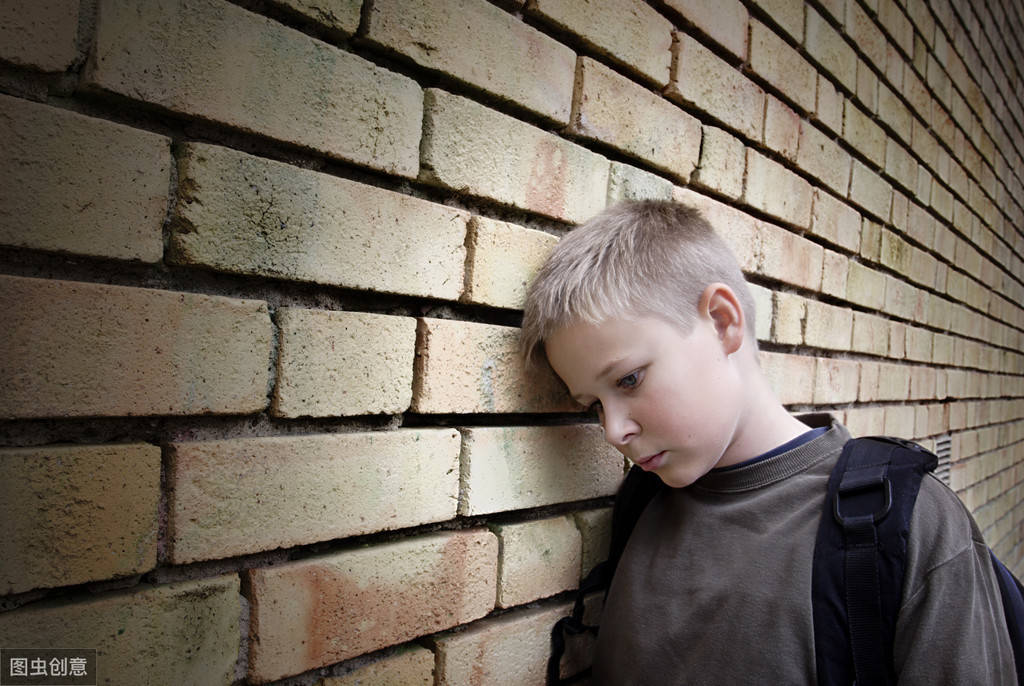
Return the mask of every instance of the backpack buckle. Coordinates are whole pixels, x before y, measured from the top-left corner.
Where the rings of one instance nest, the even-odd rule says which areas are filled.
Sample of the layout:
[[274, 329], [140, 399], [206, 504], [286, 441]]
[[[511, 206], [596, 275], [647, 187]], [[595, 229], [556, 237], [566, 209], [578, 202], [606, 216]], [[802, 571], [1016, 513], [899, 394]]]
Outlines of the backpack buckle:
[[[833, 511], [836, 521], [845, 528], [864, 523], [869, 517], [875, 524], [887, 516], [892, 506], [892, 485], [885, 473], [874, 473], [859, 475], [852, 471], [845, 475], [833, 501]], [[881, 501], [880, 507], [873, 506]], [[870, 496], [874, 491], [875, 497]]]

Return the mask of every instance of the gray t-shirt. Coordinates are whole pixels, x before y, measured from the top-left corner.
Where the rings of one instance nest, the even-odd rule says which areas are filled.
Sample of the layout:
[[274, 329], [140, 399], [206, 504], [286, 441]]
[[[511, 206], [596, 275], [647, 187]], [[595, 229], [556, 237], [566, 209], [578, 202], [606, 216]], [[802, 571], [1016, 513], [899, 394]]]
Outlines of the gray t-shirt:
[[[747, 465], [711, 472], [686, 489], [663, 489], [644, 511], [625, 549], [603, 611], [593, 667], [594, 684], [814, 684], [816, 677], [811, 597], [811, 561], [829, 475], [849, 435], [845, 428], [825, 417], [828, 432], [791, 450]], [[922, 484], [911, 522], [904, 596], [897, 624], [895, 664], [900, 684], [1016, 684], [1014, 664], [994, 573], [977, 526], [956, 495], [930, 475]], [[822, 417], [801, 418], [808, 424], [819, 424]]]

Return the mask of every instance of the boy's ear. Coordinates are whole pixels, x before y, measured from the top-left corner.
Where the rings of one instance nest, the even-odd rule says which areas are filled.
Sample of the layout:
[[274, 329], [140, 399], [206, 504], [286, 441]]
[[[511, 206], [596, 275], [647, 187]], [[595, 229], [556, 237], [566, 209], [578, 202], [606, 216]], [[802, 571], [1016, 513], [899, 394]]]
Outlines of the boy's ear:
[[699, 302], [698, 312], [701, 316], [706, 313], [713, 323], [719, 338], [722, 340], [725, 354], [730, 354], [739, 349], [742, 345], [745, 334], [745, 325], [744, 312], [733, 290], [727, 284], [715, 282], [706, 287]]

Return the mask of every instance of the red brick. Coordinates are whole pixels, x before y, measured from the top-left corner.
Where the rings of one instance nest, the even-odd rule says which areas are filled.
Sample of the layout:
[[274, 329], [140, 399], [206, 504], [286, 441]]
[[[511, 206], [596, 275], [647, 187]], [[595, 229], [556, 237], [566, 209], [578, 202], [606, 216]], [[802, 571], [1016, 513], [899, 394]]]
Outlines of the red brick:
[[776, 162], [748, 147], [746, 164], [747, 170], [743, 199], [746, 203], [780, 220], [802, 228], [810, 227], [812, 192], [812, 188], [808, 182]]
[[753, 70], [782, 92], [786, 97], [790, 98], [804, 111], [813, 112], [815, 108], [817, 77], [815, 69], [793, 48], [766, 26], [758, 21], [751, 20], [750, 64]]
[[692, 23], [716, 42], [725, 48], [735, 56], [743, 60], [747, 58], [749, 15], [745, 6], [738, 0], [666, 0], [666, 5], [681, 14], [683, 18]]
[[0, 7], [0, 59], [46, 72], [62, 72], [69, 68], [78, 55], [77, 38], [79, 19], [79, 0], [6, 0]]

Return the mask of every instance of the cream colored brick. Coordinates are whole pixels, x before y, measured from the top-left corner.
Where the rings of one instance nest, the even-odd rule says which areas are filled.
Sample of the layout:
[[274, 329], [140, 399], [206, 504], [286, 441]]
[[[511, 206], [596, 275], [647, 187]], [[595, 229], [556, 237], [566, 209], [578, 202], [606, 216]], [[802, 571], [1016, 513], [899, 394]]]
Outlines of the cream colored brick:
[[[531, 0], [526, 7], [528, 11], [554, 23], [560, 29], [578, 35], [587, 46], [609, 57], [627, 68], [651, 80], [661, 88], [668, 84], [671, 57], [672, 24], [651, 7], [640, 0], [614, 0], [610, 2], [582, 4], [573, 0]], [[454, 50], [460, 50], [462, 41], [458, 41]]]
[[[748, 273], [758, 270], [762, 260], [762, 247], [760, 223], [749, 215], [731, 206], [695, 192], [689, 189], [676, 187], [673, 196], [675, 200], [698, 209], [715, 230], [726, 242], [736, 257], [741, 269]], [[773, 233], [769, 228], [768, 233]]]
[[914, 437], [915, 419], [916, 406], [886, 406], [885, 411], [884, 434], [892, 436], [903, 436]]
[[817, 79], [817, 89], [815, 114], [818, 121], [832, 132], [836, 134], [841, 134], [842, 124], [843, 97], [825, 75], [819, 73]]
[[516, 309], [523, 307], [527, 287], [550, 253], [557, 241], [554, 235], [483, 217], [473, 217], [469, 229], [466, 289], [462, 299], [467, 302]]
[[473, 620], [486, 615], [494, 606], [497, 571], [498, 543], [493, 533], [483, 530], [472, 529], [455, 532], [431, 534], [247, 571], [252, 615], [248, 679], [261, 683], [296, 674]]
[[910, 388], [910, 377], [911, 367], [899, 364], [881, 363], [878, 380], [878, 400], [894, 400], [901, 401], [908, 399]]
[[904, 274], [908, 272], [910, 268], [913, 248], [910, 244], [894, 232], [883, 228], [881, 236], [881, 264], [899, 273]]
[[447, 520], [455, 517], [458, 494], [460, 435], [453, 429], [404, 430], [236, 439], [171, 443], [168, 475], [170, 560], [176, 564], [244, 554]]
[[858, 99], [864, 106], [869, 111], [873, 113], [877, 112], [879, 82], [877, 77], [871, 67], [863, 60], [858, 60], [857, 69], [857, 81], [856, 94]]
[[327, 677], [320, 682], [319, 686], [368, 686], [372, 684], [387, 684], [391, 686], [434, 686], [434, 671], [435, 657], [432, 651], [416, 645], [410, 645], [402, 647], [398, 652], [350, 671], [341, 676]]
[[425, 92], [425, 117], [421, 180], [463, 193], [492, 199], [502, 204], [518, 207], [572, 223], [585, 221], [604, 208], [608, 179], [608, 160], [566, 140], [467, 99], [434, 89]]
[[726, 126], [753, 140], [760, 140], [762, 135], [764, 102], [763, 90], [731, 65], [717, 56], [693, 38], [679, 33], [673, 47], [675, 54], [675, 67], [670, 85], [666, 93], [670, 99], [692, 106], [718, 119]]
[[917, 162], [905, 148], [893, 138], [888, 138], [886, 145], [885, 160], [884, 164], [885, 172], [896, 180], [906, 191], [913, 192], [916, 187], [917, 173]]
[[923, 165], [918, 165], [918, 176], [917, 187], [915, 193], [915, 197], [923, 204], [928, 204], [930, 200], [930, 196], [933, 177], [929, 170]]
[[179, 196], [172, 226], [171, 257], [176, 263], [201, 265], [223, 271], [305, 281], [377, 291], [453, 299], [462, 293], [468, 213], [394, 192], [205, 144], [191, 143], [183, 146], [178, 168]]
[[573, 517], [582, 539], [582, 559], [581, 578], [585, 578], [596, 565], [608, 558], [611, 536], [612, 507], [601, 508], [574, 512]]
[[748, 147], [746, 163], [747, 169], [743, 200], [755, 208], [765, 212], [778, 219], [801, 228], [809, 228], [811, 215], [812, 188], [808, 182], [774, 161]]
[[887, 53], [886, 48], [886, 38], [879, 28], [857, 2], [847, 2], [844, 27], [847, 34], [874, 66], [880, 69], [886, 64]]
[[801, 121], [799, 150], [797, 157], [797, 164], [804, 171], [820, 181], [839, 195], [846, 197], [850, 182], [851, 156], [833, 140], [807, 121]]
[[412, 411], [422, 413], [440, 413], [558, 411], [579, 410], [553, 372], [546, 369], [527, 369], [518, 355], [518, 328], [459, 321], [424, 318], [419, 323]]
[[99, 9], [94, 53], [83, 76], [84, 85], [137, 99], [189, 116], [195, 116], [323, 152], [329, 156], [403, 176], [415, 177], [419, 169], [419, 148], [422, 117], [422, 91], [414, 81], [265, 18], [219, 0], [179, 0], [148, 5], [144, 13], [133, 0], [101, 0]]
[[849, 360], [826, 358], [817, 358], [814, 389], [812, 401], [816, 404], [839, 404], [857, 401], [860, 372], [860, 366], [858, 362]]
[[771, 328], [775, 316], [773, 304], [773, 292], [762, 286], [755, 284], [748, 284], [755, 304], [756, 312], [756, 322], [755, 333], [757, 341], [766, 341], [770, 339], [771, 335]]
[[748, 52], [749, 16], [747, 9], [739, 0], [666, 0], [666, 5], [677, 12], [738, 58], [745, 61]]
[[928, 367], [915, 367], [911, 369], [910, 386], [910, 399], [923, 399], [927, 400], [934, 399], [936, 395], [936, 370]]
[[762, 258], [757, 272], [798, 287], [818, 291], [821, 285], [824, 248], [802, 237], [771, 224], [760, 222], [758, 226], [762, 241]]
[[809, 346], [828, 349], [846, 351], [850, 349], [852, 332], [852, 310], [814, 300], [807, 300], [807, 315], [804, 334], [804, 342]]
[[848, 257], [837, 252], [826, 249], [824, 255], [821, 292], [839, 298], [845, 298], [847, 290], [848, 272], [850, 261]]
[[692, 183], [697, 186], [706, 188], [737, 200], [743, 192], [743, 183], [746, 167], [746, 158], [745, 147], [741, 141], [722, 129], [710, 126], [702, 126], [703, 134], [699, 166], [692, 177]]
[[817, 74], [814, 68], [793, 48], [760, 21], [751, 20], [750, 64], [753, 71], [777, 88], [787, 97], [792, 99], [803, 111], [811, 112], [815, 109]]
[[[0, 244], [146, 262], [159, 262], [163, 253], [162, 226], [167, 207], [171, 163], [169, 138], [64, 110], [0, 95], [0, 240]], [[54, 11], [59, 3], [40, 2], [39, 11]], [[22, 3], [16, 3], [0, 8], [0, 16]], [[16, 14], [34, 16], [32, 11], [24, 7]], [[0, 19], [0, 37], [6, 29], [6, 23]]]
[[492, 527], [499, 540], [499, 558], [497, 606], [505, 608], [526, 603], [577, 587], [582, 561], [582, 542], [580, 533], [570, 517], [563, 516], [512, 524], [496, 525]]
[[936, 286], [936, 276], [939, 268], [939, 264], [935, 258], [930, 254], [914, 246], [910, 254], [910, 265], [907, 274], [910, 280], [924, 287], [931, 288]]
[[860, 214], [854, 209], [825, 191], [815, 188], [813, 196], [811, 227], [811, 232], [820, 237], [851, 252], [857, 252], [860, 245], [861, 219]]
[[608, 206], [623, 200], [652, 199], [671, 200], [675, 188], [672, 182], [660, 176], [636, 167], [618, 162], [612, 161], [610, 165], [607, 200]]
[[914, 320], [918, 304], [918, 295], [916, 289], [908, 284], [890, 275], [886, 275], [885, 304], [885, 311], [895, 316], [909, 320]]
[[62, 72], [69, 68], [78, 55], [77, 38], [79, 19], [79, 0], [6, 0], [0, 7], [0, 59], [46, 72]]
[[[907, 235], [928, 248], [935, 246], [937, 237], [937, 225], [934, 217], [923, 207], [915, 202], [908, 202], [907, 221]], [[948, 229], [942, 227], [943, 235], [952, 239], [953, 235]], [[952, 241], [948, 245], [953, 246]]]
[[858, 407], [845, 411], [844, 423], [853, 437], [880, 435], [884, 435], [884, 407]]
[[787, 345], [799, 345], [803, 343], [804, 326], [806, 318], [806, 300], [801, 296], [786, 292], [776, 292], [774, 296], [774, 315], [771, 342]]
[[851, 351], [880, 356], [885, 356], [889, 353], [888, 344], [888, 321], [875, 315], [854, 311], [853, 318]]
[[872, 221], [865, 217], [862, 224], [860, 253], [866, 259], [875, 262], [880, 261], [881, 249], [881, 238], [882, 226], [876, 222]]
[[[556, 123], [565, 124], [569, 118], [576, 55], [567, 47], [485, 0], [377, 0], [370, 5], [365, 30], [366, 39], [386, 49], [396, 50], [419, 65], [479, 88], [492, 95], [511, 101]], [[667, 54], [669, 39], [667, 28], [663, 46]], [[664, 69], [667, 82], [667, 58]]]
[[160, 290], [4, 276], [0, 278], [0, 307], [4, 313], [6, 330], [4, 366], [0, 367], [0, 417], [189, 415], [211, 413], [248, 414], [266, 407], [271, 338], [271, 325], [265, 302]]
[[949, 190], [939, 183], [938, 179], [933, 178], [930, 199], [930, 206], [936, 210], [940, 216], [948, 221], [952, 221], [953, 211], [953, 196]]
[[860, 380], [858, 386], [858, 400], [862, 402], [867, 402], [874, 401], [879, 399], [879, 379], [881, 367], [881, 363], [869, 362], [861, 362], [861, 369]]
[[0, 594], [18, 593], [36, 588], [61, 586], [142, 573], [156, 567], [156, 557], [160, 479], [160, 448], [155, 446], [137, 443], [129, 444], [0, 449], [0, 517], [4, 522], [4, 535], [0, 542]]
[[600, 429], [595, 424], [539, 427], [480, 427], [463, 430], [463, 470], [459, 514], [467, 516], [527, 508], [598, 497], [613, 494], [622, 479], [624, 462], [620, 454], [604, 442]]
[[761, 366], [770, 386], [783, 404], [803, 404], [812, 402], [815, 376], [816, 359], [812, 357], [762, 351], [759, 354]]
[[876, 173], [865, 166], [857, 160], [853, 160], [853, 166], [848, 197], [854, 202], [883, 221], [888, 221], [890, 215], [892, 192], [891, 186]]
[[819, 62], [825, 70], [852, 92], [856, 87], [856, 79], [857, 57], [855, 51], [831, 25], [812, 7], [808, 6], [806, 10], [807, 29], [804, 46], [810, 56]]
[[585, 139], [601, 142], [648, 163], [686, 184], [697, 165], [700, 152], [701, 128], [699, 121], [663, 98], [632, 82], [596, 61], [582, 56], [578, 62], [578, 86], [574, 95], [570, 131]]
[[754, 4], [758, 6], [772, 18], [791, 37], [798, 43], [804, 43], [804, 9], [805, 3], [801, 0], [754, 0]]
[[907, 143], [911, 141], [913, 118], [910, 111], [892, 89], [882, 83], [879, 87], [878, 110], [879, 118], [892, 128], [901, 141]]
[[349, 37], [357, 31], [360, 21], [362, 0], [276, 0], [276, 2], [304, 15], [332, 31], [338, 32]]
[[98, 666], [103, 684], [229, 684], [234, 682], [240, 644], [240, 619], [242, 608], [238, 575], [232, 574], [157, 586], [145, 584], [129, 589], [67, 598], [55, 603], [34, 603], [0, 614], [0, 645], [86, 647], [96, 648]]
[[775, 97], [768, 95], [766, 101], [764, 132], [764, 144], [769, 148], [781, 154], [791, 161], [796, 161], [800, 132], [800, 117], [791, 109]]
[[906, 357], [906, 339], [908, 326], [899, 322], [891, 321], [889, 324], [889, 357], [898, 359], [902, 359]]
[[[879, 0], [878, 7], [878, 18], [882, 25], [906, 54], [911, 54], [913, 49], [914, 29], [910, 22], [898, 4], [892, 0]], [[906, 7], [914, 15], [920, 30], [930, 44], [934, 23], [927, 9], [921, 10], [925, 2], [916, 0], [908, 0]]]
[[412, 394], [413, 366], [416, 336], [416, 320], [409, 317], [282, 307], [277, 314], [279, 333], [278, 379], [274, 393], [272, 413], [283, 417], [379, 414], [398, 414], [408, 409]]

